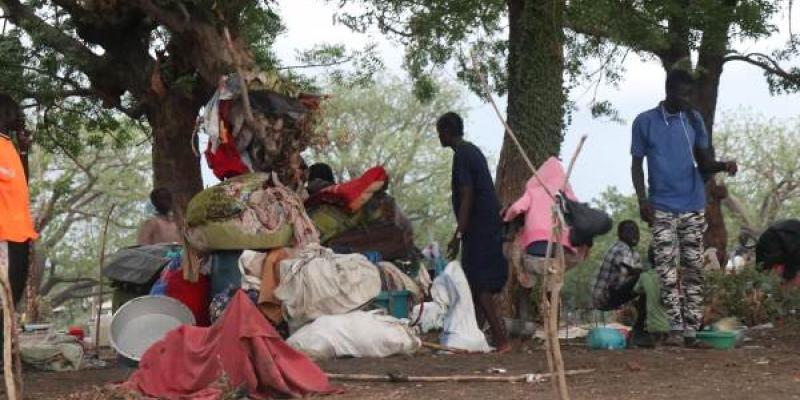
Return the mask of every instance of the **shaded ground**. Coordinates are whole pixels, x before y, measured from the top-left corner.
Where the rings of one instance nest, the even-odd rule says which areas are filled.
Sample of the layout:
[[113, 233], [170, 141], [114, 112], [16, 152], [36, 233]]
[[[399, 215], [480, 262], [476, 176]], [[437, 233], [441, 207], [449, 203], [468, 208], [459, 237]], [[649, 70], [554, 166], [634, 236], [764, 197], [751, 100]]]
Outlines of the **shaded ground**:
[[[595, 368], [595, 373], [568, 378], [572, 399], [644, 399], [701, 398], [746, 399], [800, 399], [800, 324], [795, 323], [773, 330], [749, 332], [751, 340], [745, 347], [729, 351], [672, 349], [609, 351], [591, 351], [579, 344], [563, 346], [567, 369]], [[356, 359], [334, 360], [322, 363], [324, 370], [334, 373], [375, 373], [399, 372], [408, 375], [431, 375], [484, 374], [489, 367], [507, 368], [509, 374], [545, 372], [547, 368], [543, 352], [528, 342], [515, 344], [515, 352], [503, 356], [491, 355], [434, 355], [429, 353], [412, 357], [394, 357], [386, 359]], [[427, 384], [337, 383], [348, 391], [335, 399], [374, 399], [378, 400], [401, 399], [546, 399], [553, 398], [550, 382], [536, 384], [514, 383], [446, 383]], [[28, 373], [26, 377], [26, 399], [59, 398], [76, 391], [90, 390], [92, 386], [124, 379], [130, 370], [111, 369], [67, 374]]]

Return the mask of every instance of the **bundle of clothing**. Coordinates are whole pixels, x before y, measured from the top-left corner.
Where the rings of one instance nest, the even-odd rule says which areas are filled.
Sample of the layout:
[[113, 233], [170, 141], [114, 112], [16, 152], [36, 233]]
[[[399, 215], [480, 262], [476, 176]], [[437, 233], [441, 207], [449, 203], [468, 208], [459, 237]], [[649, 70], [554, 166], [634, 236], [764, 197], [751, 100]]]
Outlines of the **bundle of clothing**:
[[327, 248], [312, 245], [301, 250], [296, 248], [285, 248], [273, 249], [265, 252], [246, 250], [242, 252], [216, 252], [212, 257], [209, 314], [212, 322], [221, 317], [233, 295], [240, 289], [245, 293], [271, 323], [285, 333], [289, 327], [297, 328], [324, 315], [337, 315], [350, 312], [368, 304], [383, 290], [408, 290], [415, 302], [423, 301], [427, 286], [424, 282], [429, 280], [424, 272], [420, 282], [411, 278], [395, 265], [384, 261], [373, 262], [361, 254], [338, 254]]
[[21, 335], [20, 355], [22, 361], [36, 369], [46, 371], [76, 371], [82, 368], [84, 363], [84, 350], [82, 345], [76, 337], [71, 335], [55, 333], [57, 334], [49, 334], [43, 337]]
[[278, 88], [279, 80], [269, 76], [246, 77], [248, 88], [248, 97], [254, 121], [248, 120], [239, 78], [236, 74], [221, 78], [218, 89], [205, 107], [205, 112], [200, 119], [200, 127], [209, 137], [208, 146], [205, 153], [209, 167], [220, 180], [250, 172], [289, 171], [294, 167], [299, 169], [299, 154], [314, 140], [314, 126], [319, 114], [322, 97], [301, 93], [293, 88]]
[[309, 215], [320, 232], [320, 241], [323, 245], [340, 248], [346, 248], [352, 252], [379, 251], [386, 260], [393, 260], [406, 257], [413, 252], [413, 230], [410, 223], [399, 208], [393, 198], [386, 193], [389, 180], [388, 175], [383, 167], [378, 166], [369, 169], [359, 177], [344, 183], [330, 185], [315, 193], [305, 202]]
[[292, 245], [299, 246], [318, 242], [318, 233], [313, 223], [306, 213], [303, 203], [297, 194], [283, 186], [274, 174], [262, 173], [251, 173], [228, 179], [197, 194], [190, 202], [187, 208], [186, 220], [187, 226], [186, 235], [190, 245], [201, 252], [207, 252], [219, 250], [270, 249]]

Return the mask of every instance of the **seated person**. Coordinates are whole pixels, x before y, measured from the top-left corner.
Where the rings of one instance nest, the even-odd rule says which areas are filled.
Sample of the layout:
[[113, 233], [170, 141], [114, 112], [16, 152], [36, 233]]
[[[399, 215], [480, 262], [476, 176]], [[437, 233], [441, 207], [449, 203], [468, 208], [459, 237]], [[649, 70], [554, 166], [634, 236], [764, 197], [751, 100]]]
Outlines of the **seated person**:
[[309, 195], [313, 195], [327, 187], [336, 184], [336, 181], [332, 169], [328, 164], [322, 163], [315, 163], [308, 168], [307, 189]]
[[[669, 332], [669, 320], [664, 309], [660, 303], [660, 288], [658, 278], [652, 268], [644, 271], [640, 257], [636, 249], [640, 238], [639, 227], [633, 220], [626, 220], [619, 223], [617, 231], [618, 241], [609, 248], [592, 286], [592, 301], [595, 309], [603, 311], [617, 310], [627, 303], [633, 302], [637, 312], [637, 317], [633, 327], [632, 342], [635, 347], [650, 347], [654, 345], [655, 335], [661, 336]], [[652, 267], [654, 254], [651, 247], [648, 253], [649, 261]]]
[[[507, 233], [504, 246], [504, 253], [510, 265], [516, 272], [521, 293], [517, 299], [517, 313], [519, 318], [527, 321], [530, 295], [537, 275], [543, 274], [546, 270], [546, 254], [552, 230], [552, 210], [554, 201], [547, 192], [558, 193], [564, 185], [566, 174], [560, 161], [552, 156], [539, 169], [537, 173], [542, 183], [534, 176], [527, 182], [525, 193], [502, 213], [507, 226], [512, 226]], [[564, 229], [559, 242], [551, 246], [551, 257], [555, 256], [559, 247], [564, 247], [567, 270], [582, 261], [588, 251], [588, 246], [574, 247], [569, 238], [569, 229]], [[565, 196], [572, 200], [577, 200], [570, 185], [568, 183], [564, 189]], [[522, 224], [521, 230], [517, 229]]]

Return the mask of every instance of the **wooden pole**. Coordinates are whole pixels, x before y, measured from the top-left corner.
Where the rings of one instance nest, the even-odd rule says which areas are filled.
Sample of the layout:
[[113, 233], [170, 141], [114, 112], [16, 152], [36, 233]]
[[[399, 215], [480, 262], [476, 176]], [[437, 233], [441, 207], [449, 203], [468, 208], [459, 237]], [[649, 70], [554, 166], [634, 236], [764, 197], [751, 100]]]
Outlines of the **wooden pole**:
[[[554, 376], [550, 373], [536, 373], [508, 376], [465, 375], [439, 376], [408, 376], [400, 374], [387, 374], [383, 375], [373, 374], [341, 374], [327, 373], [328, 378], [334, 380], [369, 382], [389, 382], [393, 383], [414, 382], [425, 382], [429, 383], [436, 382], [519, 382], [536, 383]], [[569, 376], [592, 373], [594, 369], [575, 370], [565, 371], [565, 375]]]
[[0, 260], [2, 260], [2, 265], [0, 265], [0, 300], [2, 300], [3, 320], [3, 333], [4, 337], [3, 344], [4, 379], [6, 388], [7, 395], [9, 400], [18, 400], [22, 399], [22, 390], [20, 372], [14, 359], [19, 359], [18, 354], [14, 352], [17, 337], [15, 323], [15, 314], [9, 277], [8, 250], [7, 242], [0, 240]]
[[[507, 122], [503, 117], [492, 96], [487, 81], [480, 68], [474, 51], [472, 55], [473, 66], [486, 97], [503, 125], [507, 134], [512, 140], [536, 179], [545, 191], [556, 203], [552, 211], [553, 226], [545, 257], [548, 268], [543, 277], [542, 298], [541, 305], [544, 323], [546, 352], [550, 374], [557, 378], [553, 381], [554, 389], [559, 395], [560, 400], [569, 400], [562, 356], [558, 336], [558, 326], [560, 294], [566, 268], [563, 246], [559, 246], [557, 258], [553, 264], [551, 256], [554, 243], [560, 243], [561, 233], [565, 224], [559, 201], [555, 194], [551, 192], [540, 177], [535, 167], [529, 158]], [[578, 156], [587, 138], [585, 134], [580, 140], [578, 147], [573, 155], [562, 187], [566, 187]]]
[[432, 349], [450, 352], [456, 354], [472, 354], [470, 351], [462, 349], [454, 348], [442, 345], [436, 343], [426, 342], [423, 341], [421, 346]]
[[529, 158], [524, 149], [509, 125], [502, 115], [492, 96], [491, 91], [488, 86], [488, 82], [483, 74], [476, 57], [474, 53], [472, 54], [473, 68], [478, 76], [486, 98], [494, 110], [496, 115], [503, 125], [505, 130], [505, 131], [512, 140], [535, 178], [550, 198], [555, 198], [555, 196], [543, 182], [541, 178], [538, 174], [537, 169]]
[[97, 296], [97, 303], [94, 342], [95, 352], [99, 359], [100, 337], [100, 329], [102, 312], [103, 296], [103, 277], [102, 272], [105, 262], [105, 258], [107, 239], [107, 233], [111, 217], [116, 204], [111, 204], [108, 210], [105, 218], [103, 231], [101, 241], [101, 247], [99, 256], [98, 277], [98, 286], [99, 288]]

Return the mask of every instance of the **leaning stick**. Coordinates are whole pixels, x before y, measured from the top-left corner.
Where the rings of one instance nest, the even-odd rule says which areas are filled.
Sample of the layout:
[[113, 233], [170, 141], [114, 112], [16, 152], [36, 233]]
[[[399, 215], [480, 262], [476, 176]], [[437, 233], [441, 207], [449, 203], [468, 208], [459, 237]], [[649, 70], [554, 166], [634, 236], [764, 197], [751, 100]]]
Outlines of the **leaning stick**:
[[536, 168], [524, 150], [524, 149], [509, 125], [503, 116], [494, 100], [489, 87], [488, 86], [488, 82], [480, 69], [480, 65], [477, 61], [477, 58], [474, 53], [472, 55], [473, 67], [476, 73], [477, 74], [486, 98], [494, 110], [496, 115], [503, 125], [507, 134], [512, 140], [535, 178], [551, 199], [555, 199], [555, 196], [544, 183], [540, 176], [539, 176]]
[[104, 223], [104, 227], [102, 235], [100, 252], [99, 257], [99, 270], [97, 304], [95, 327], [95, 351], [99, 359], [100, 351], [100, 329], [102, 312], [103, 296], [103, 277], [102, 272], [105, 261], [105, 257], [107, 240], [107, 236], [109, 224], [113, 211], [117, 204], [111, 204], [110, 208], [108, 209]]
[[20, 374], [19, 369], [15, 368], [17, 365], [14, 361], [14, 344], [17, 340], [17, 336], [15, 326], [15, 314], [12, 296], [10, 288], [8, 271], [9, 269], [7, 247], [7, 243], [0, 243], [5, 248], [0, 250], [7, 253], [3, 255], [4, 260], [3, 265], [0, 265], [0, 297], [2, 297], [3, 321], [3, 328], [4, 336], [3, 345], [4, 377], [7, 395], [9, 400], [17, 400], [22, 398], [22, 390], [19, 377], [15, 377], [15, 373]]
[[[533, 373], [509, 376], [458, 375], [446, 376], [408, 376], [400, 374], [387, 374], [383, 375], [369, 374], [341, 374], [327, 373], [328, 379], [346, 381], [375, 382], [403, 383], [405, 382], [425, 382], [429, 383], [442, 382], [506, 382], [510, 383], [517, 382], [537, 383], [554, 376], [550, 373]], [[568, 370], [564, 373], [569, 376], [592, 373], [595, 369]]]
[[587, 135], [583, 135], [580, 139], [577, 147], [570, 161], [563, 185], [561, 189], [565, 189], [569, 181], [575, 164], [578, 156], [580, 153], [587, 139]]
[[436, 350], [445, 351], [457, 354], [470, 354], [473, 353], [467, 350], [460, 349], [442, 345], [435, 343], [422, 341], [422, 346], [428, 348]]

